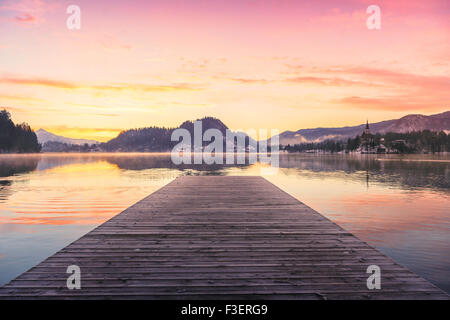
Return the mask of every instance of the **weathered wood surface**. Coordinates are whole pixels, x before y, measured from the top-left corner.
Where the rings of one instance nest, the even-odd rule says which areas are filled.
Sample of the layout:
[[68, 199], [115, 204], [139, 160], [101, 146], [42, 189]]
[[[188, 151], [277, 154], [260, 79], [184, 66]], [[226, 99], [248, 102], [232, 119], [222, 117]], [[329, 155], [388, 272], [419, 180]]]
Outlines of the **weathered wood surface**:
[[[184, 176], [177, 179], [119, 214], [23, 274], [0, 289], [0, 298], [14, 299], [210, 299], [449, 299], [446, 294], [428, 282], [398, 264], [261, 177]], [[70, 290], [66, 288], [67, 266], [76, 264], [81, 268], [81, 290]], [[381, 290], [367, 290], [367, 267], [373, 264], [381, 266]]]

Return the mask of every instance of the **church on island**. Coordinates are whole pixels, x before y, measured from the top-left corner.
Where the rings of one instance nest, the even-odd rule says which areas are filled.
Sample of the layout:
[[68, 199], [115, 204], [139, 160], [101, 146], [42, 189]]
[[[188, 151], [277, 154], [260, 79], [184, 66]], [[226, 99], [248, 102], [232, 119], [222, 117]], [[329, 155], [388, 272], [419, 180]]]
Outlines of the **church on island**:
[[386, 148], [383, 143], [384, 143], [384, 138], [380, 138], [382, 139], [377, 143], [373, 134], [371, 134], [369, 126], [368, 119], [366, 125], [365, 129], [360, 138], [361, 140], [360, 146], [358, 150], [360, 152], [363, 154], [371, 154], [386, 153]]

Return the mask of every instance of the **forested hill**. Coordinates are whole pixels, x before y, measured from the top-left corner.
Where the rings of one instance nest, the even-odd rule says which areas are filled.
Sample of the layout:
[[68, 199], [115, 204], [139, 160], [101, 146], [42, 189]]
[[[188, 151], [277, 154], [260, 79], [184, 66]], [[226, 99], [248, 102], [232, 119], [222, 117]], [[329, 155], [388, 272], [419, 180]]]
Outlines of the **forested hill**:
[[151, 127], [146, 128], [132, 129], [121, 132], [117, 137], [101, 145], [101, 149], [111, 152], [119, 151], [124, 152], [162, 152], [171, 150], [171, 134], [173, 130], [172, 128]]
[[[389, 132], [404, 133], [427, 130], [436, 132], [445, 131], [450, 131], [450, 111], [427, 116], [418, 114], [405, 116], [399, 119], [389, 120], [374, 123], [370, 123], [370, 129], [371, 133], [376, 133], [385, 134]], [[333, 128], [325, 128], [303, 129], [296, 131], [286, 131], [280, 134], [279, 139], [281, 145], [292, 145], [304, 143], [316, 143], [328, 140], [338, 141], [356, 137], [364, 131], [366, 123], [356, 126], [352, 126]]]
[[12, 120], [9, 112], [5, 110], [0, 110], [0, 153], [31, 153], [40, 152], [41, 148], [36, 135], [29, 125], [25, 123], [19, 124], [14, 124]]
[[[171, 141], [171, 133], [177, 128], [151, 127], [135, 129], [133, 129], [121, 132], [117, 137], [101, 145], [101, 149], [106, 151], [139, 152], [162, 152], [171, 151], [178, 141]], [[202, 134], [209, 129], [218, 129], [225, 137], [227, 127], [221, 120], [211, 117], [206, 117], [202, 119]], [[178, 127], [190, 131], [192, 141], [191, 144], [194, 145], [193, 136], [194, 138], [194, 122], [190, 121], [186, 121]], [[205, 142], [204, 141], [203, 145], [210, 144]]]

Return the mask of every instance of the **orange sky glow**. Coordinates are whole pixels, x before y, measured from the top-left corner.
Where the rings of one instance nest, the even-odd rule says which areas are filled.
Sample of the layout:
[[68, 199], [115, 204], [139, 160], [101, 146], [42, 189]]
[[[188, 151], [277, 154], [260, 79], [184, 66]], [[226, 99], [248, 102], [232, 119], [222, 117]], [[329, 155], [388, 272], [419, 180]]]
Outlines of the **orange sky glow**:
[[[181, 122], [207, 116], [218, 117], [232, 129], [277, 129], [281, 131], [324, 126], [345, 126], [396, 118], [413, 113], [431, 114], [450, 110], [450, 2], [446, 0], [412, 1], [362, 0], [320, 1], [269, 0], [189, 1], [175, 0], [133, 1], [0, 0], [0, 106], [9, 110], [15, 122], [27, 122], [35, 129], [43, 128], [54, 133], [76, 138], [85, 138], [106, 141], [125, 129], [149, 126], [178, 126]], [[366, 7], [375, 3], [381, 8], [381, 30], [368, 30]], [[68, 30], [66, 8], [73, 3], [81, 8], [81, 30]]]

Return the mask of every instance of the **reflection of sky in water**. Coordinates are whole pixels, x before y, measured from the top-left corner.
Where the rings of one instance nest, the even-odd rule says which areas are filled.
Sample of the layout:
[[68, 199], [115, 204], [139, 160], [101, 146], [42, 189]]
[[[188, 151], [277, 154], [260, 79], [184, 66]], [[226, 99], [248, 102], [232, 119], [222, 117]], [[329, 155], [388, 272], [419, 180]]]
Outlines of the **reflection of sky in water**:
[[[385, 156], [379, 159], [375, 156], [323, 156], [283, 155], [280, 160], [280, 169], [274, 174], [265, 177], [272, 182], [402, 264], [450, 292], [450, 160], [450, 156], [417, 155], [409, 156]], [[229, 166], [186, 166], [181, 170], [170, 162], [170, 157], [163, 155], [72, 154], [72, 155], [0, 156], [0, 284], [7, 282], [78, 238], [93, 228], [169, 182], [177, 176], [183, 174], [210, 174], [259, 175], [262, 169], [260, 165], [233, 167]]]

